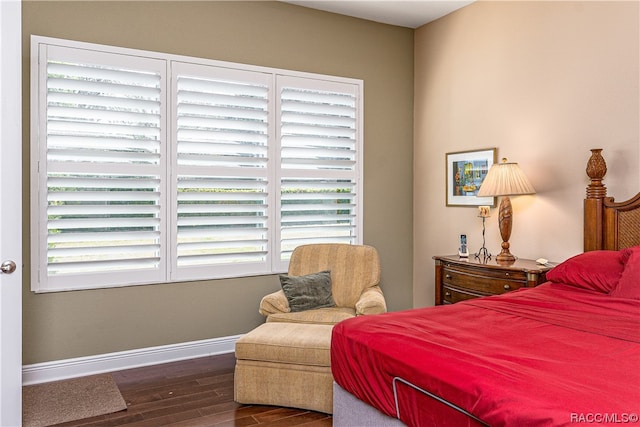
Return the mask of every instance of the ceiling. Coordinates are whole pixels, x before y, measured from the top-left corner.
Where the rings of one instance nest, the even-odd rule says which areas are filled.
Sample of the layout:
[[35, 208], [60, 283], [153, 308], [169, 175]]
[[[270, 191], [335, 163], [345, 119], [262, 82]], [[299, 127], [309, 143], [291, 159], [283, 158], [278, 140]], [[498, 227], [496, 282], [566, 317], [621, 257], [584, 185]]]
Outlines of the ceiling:
[[381, 0], [374, 1], [361, 0], [284, 0], [285, 2], [320, 10], [351, 16], [388, 24], [412, 28], [416, 28], [450, 13], [473, 2], [473, 0]]

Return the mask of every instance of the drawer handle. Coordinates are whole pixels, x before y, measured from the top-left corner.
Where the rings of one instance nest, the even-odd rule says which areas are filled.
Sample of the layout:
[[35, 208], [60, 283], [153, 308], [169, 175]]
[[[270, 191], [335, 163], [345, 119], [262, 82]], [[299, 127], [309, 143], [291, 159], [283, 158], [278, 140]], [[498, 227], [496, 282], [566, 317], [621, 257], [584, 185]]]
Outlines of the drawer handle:
[[508, 276], [511, 274], [508, 272], [506, 272], [505, 275]]
[[502, 287], [506, 290], [507, 290], [511, 289], [510, 285], [506, 284]]
[[445, 277], [447, 279], [451, 279], [451, 275], [450, 274], [446, 274]]
[[451, 293], [447, 291], [446, 293], [445, 291], [445, 296], [450, 297], [451, 295]]

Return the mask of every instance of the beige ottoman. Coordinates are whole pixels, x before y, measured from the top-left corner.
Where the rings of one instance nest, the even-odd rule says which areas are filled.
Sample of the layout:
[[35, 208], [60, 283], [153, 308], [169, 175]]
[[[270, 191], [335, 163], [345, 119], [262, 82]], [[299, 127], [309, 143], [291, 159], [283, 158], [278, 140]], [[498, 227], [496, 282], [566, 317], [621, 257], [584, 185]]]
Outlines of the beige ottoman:
[[333, 380], [330, 365], [330, 348], [332, 325], [303, 324], [299, 323], [268, 322], [259, 326], [239, 339], [235, 347], [236, 363], [234, 385], [234, 401], [245, 404], [259, 404], [300, 408], [332, 414]]

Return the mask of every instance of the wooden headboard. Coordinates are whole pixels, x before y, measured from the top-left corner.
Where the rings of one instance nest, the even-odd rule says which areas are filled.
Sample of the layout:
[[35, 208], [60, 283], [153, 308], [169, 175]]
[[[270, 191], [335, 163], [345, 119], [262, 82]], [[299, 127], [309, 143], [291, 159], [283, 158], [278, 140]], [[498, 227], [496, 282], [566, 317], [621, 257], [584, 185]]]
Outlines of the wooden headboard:
[[584, 201], [584, 251], [589, 251], [602, 249], [611, 250], [617, 250], [628, 247], [640, 245], [640, 193], [625, 202], [615, 202], [613, 197], [607, 197], [607, 190], [602, 182], [607, 170], [605, 161], [601, 153], [603, 149], [591, 149], [592, 154], [587, 163], [586, 171], [591, 181], [586, 190], [586, 197]]

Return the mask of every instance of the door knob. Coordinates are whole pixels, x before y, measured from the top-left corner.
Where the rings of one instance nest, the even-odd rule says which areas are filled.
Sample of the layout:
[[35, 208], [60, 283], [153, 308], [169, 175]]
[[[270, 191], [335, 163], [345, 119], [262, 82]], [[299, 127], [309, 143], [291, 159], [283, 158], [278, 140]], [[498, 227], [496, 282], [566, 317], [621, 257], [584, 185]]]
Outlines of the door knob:
[[16, 269], [16, 265], [14, 261], [8, 260], [3, 262], [0, 266], [0, 270], [5, 274], [9, 274], [13, 273]]

